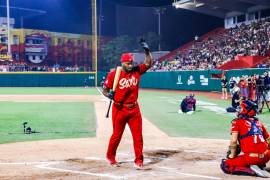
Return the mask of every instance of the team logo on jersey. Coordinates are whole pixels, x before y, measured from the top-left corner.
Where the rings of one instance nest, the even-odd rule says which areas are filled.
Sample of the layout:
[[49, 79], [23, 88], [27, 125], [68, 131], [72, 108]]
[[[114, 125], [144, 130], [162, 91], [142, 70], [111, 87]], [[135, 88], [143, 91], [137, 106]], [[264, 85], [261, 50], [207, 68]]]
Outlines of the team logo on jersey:
[[119, 82], [120, 87], [119, 88], [121, 89], [128, 88], [132, 86], [136, 86], [138, 83], [138, 81], [133, 75], [130, 79], [122, 78]]

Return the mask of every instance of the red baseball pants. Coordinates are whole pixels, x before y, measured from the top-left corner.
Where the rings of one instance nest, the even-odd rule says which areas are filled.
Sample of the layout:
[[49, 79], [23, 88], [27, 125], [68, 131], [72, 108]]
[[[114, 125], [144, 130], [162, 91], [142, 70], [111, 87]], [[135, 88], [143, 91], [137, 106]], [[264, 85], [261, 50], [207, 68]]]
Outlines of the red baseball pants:
[[143, 147], [142, 126], [142, 119], [140, 110], [138, 105], [133, 106], [135, 107], [130, 108], [122, 107], [118, 107], [117, 105], [113, 104], [112, 109], [112, 117], [113, 129], [113, 133], [110, 139], [109, 145], [107, 151], [107, 157], [110, 159], [115, 159], [116, 153], [116, 151], [121, 140], [126, 124], [126, 123], [129, 125], [133, 139], [133, 143], [135, 155], [135, 161], [133, 162], [143, 162]]

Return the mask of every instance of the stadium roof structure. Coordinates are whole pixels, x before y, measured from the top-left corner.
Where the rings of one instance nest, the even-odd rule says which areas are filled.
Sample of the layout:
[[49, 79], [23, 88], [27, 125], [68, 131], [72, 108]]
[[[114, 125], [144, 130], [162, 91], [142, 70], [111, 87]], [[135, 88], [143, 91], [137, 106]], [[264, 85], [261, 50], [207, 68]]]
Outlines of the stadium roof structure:
[[190, 10], [196, 12], [205, 14], [222, 18], [230, 17], [235, 16], [242, 15], [248, 12], [252, 12], [265, 9], [269, 9], [270, 7], [270, 0], [174, 0], [173, 4], [176, 8], [180, 8]]
[[115, 3], [127, 6], [153, 7], [173, 5], [178, 8], [186, 9], [192, 11], [222, 18], [230, 17], [235, 16], [242, 15], [248, 12], [253, 12], [258, 10], [269, 9], [270, 7], [270, 0], [111, 0], [109, 1], [114, 1]]
[[127, 6], [131, 6], [146, 7], [154, 7], [163, 6], [172, 5], [173, 1], [174, 0], [107, 0], [110, 1], [114, 1], [115, 3]]

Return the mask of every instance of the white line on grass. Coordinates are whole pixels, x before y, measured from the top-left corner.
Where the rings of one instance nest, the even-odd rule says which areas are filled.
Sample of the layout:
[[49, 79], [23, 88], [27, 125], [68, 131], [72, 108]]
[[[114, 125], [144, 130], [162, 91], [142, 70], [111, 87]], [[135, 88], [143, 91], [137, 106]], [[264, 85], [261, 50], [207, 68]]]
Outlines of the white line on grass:
[[196, 177], [208, 179], [221, 179], [221, 178], [210, 176], [201, 175], [195, 174], [186, 173], [178, 172], [176, 168], [161, 167], [157, 167], [160, 169], [162, 169], [172, 171], [177, 174], [179, 174], [192, 177]]

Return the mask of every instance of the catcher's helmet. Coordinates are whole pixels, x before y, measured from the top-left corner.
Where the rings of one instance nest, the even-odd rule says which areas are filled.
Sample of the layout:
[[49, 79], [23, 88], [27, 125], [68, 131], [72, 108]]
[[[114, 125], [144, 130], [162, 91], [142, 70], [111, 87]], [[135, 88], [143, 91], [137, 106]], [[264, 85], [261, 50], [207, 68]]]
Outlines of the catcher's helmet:
[[252, 117], [256, 115], [258, 109], [258, 105], [255, 103], [249, 100], [244, 100], [246, 101], [242, 101], [241, 105], [240, 103], [240, 108], [238, 114], [239, 115], [243, 115], [248, 117]]

